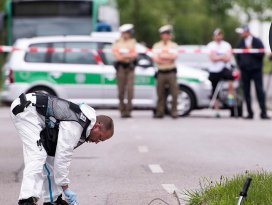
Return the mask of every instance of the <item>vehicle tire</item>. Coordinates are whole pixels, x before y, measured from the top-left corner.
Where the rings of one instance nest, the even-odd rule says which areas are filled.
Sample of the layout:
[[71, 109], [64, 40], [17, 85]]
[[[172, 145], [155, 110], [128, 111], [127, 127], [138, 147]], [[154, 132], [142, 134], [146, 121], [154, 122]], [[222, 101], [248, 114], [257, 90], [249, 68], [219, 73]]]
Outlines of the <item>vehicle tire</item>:
[[13, 102], [2, 101], [0, 103], [0, 108], [1, 106], [10, 107], [12, 103]]
[[35, 87], [31, 88], [28, 92], [27, 90], [27, 93], [40, 92], [55, 96], [57, 96], [55, 92], [51, 89], [46, 87], [40, 86]]
[[[191, 110], [195, 107], [195, 103], [196, 103], [195, 97], [192, 91], [188, 88], [181, 86], [179, 90], [178, 97], [178, 103], [177, 108], [179, 117], [180, 116], [186, 116], [190, 114]], [[171, 95], [168, 95], [166, 101], [166, 108], [168, 112], [169, 114], [171, 109], [171, 105], [172, 99]]]

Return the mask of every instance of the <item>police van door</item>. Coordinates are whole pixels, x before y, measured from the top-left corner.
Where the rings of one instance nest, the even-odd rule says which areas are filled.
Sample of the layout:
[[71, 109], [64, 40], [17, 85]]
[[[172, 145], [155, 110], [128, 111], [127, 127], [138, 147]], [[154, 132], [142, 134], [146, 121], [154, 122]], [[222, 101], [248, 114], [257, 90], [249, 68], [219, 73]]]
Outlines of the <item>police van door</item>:
[[103, 106], [108, 107], [117, 107], [119, 103], [118, 98], [117, 86], [116, 77], [116, 71], [113, 65], [115, 60], [111, 50], [113, 44], [109, 43], [100, 43], [99, 45], [99, 49], [101, 49], [100, 55], [104, 64], [104, 66], [102, 70], [102, 77], [103, 87], [102, 85], [103, 93], [102, 91], [103, 99]]
[[156, 88], [154, 74], [155, 76], [155, 70], [152, 59], [147, 54], [143, 53], [138, 53], [137, 64], [135, 68], [135, 78], [134, 85], [135, 83], [134, 95], [135, 97], [133, 101], [134, 104], [140, 107], [153, 108], [155, 107], [156, 101]]
[[[28, 80], [33, 86], [38, 85], [45, 85], [50, 87], [60, 97], [71, 100], [77, 103], [84, 102], [89, 103], [93, 105], [100, 101], [102, 96], [100, 68], [102, 67], [97, 64], [94, 56], [91, 52], [87, 52], [87, 49], [97, 49], [97, 43], [93, 42], [75, 42], [50, 42], [34, 44], [30, 45], [30, 47], [34, 47], [53, 48], [51, 52], [30, 52], [26, 54], [25, 59], [27, 69], [35, 73], [32, 75], [28, 74]], [[59, 52], [56, 49], [59, 48], [65, 48], [68, 50]], [[78, 52], [72, 52], [73, 47]]]
[[93, 106], [100, 105], [102, 98], [102, 90], [101, 83], [102, 85], [101, 69], [101, 65], [97, 61], [96, 56], [90, 51], [93, 50], [97, 51], [98, 47], [98, 42], [65, 42], [65, 48], [73, 48], [78, 49], [78, 52], [70, 52], [64, 53], [64, 57], [65, 69], [67, 73], [67, 84], [64, 85], [68, 98], [73, 101], [77, 103], [85, 102]]

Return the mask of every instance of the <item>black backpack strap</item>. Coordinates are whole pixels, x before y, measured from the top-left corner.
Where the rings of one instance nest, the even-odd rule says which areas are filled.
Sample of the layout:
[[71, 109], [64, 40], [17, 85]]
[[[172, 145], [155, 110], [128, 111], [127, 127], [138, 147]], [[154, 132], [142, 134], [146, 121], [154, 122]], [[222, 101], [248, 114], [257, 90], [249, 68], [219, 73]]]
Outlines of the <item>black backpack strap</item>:
[[80, 125], [84, 128], [83, 129], [80, 139], [78, 143], [74, 149], [83, 144], [86, 140], [88, 136], [86, 136], [86, 133], [87, 129], [91, 122], [84, 114], [81, 110], [79, 105], [75, 104], [71, 102], [70, 101], [69, 107], [70, 109], [79, 115], [79, 121]]
[[85, 139], [89, 136], [86, 136], [87, 132], [86, 134], [88, 126], [92, 123], [91, 122], [87, 117], [86, 121], [85, 125], [84, 125], [82, 134], [80, 139], [84, 139], [83, 138]]
[[76, 103], [69, 102], [69, 108], [76, 113], [79, 114], [81, 113], [81, 109], [80, 109], [79, 105], [75, 104]]
[[15, 107], [14, 107], [12, 111], [14, 115], [16, 115], [24, 111], [24, 109], [30, 105], [31, 103], [31, 101], [27, 101], [26, 97], [24, 93], [23, 93], [19, 96], [20, 102], [20, 104]]
[[87, 118], [85, 125], [84, 125], [82, 133], [78, 143], [77, 144], [74, 148], [75, 149], [84, 143], [85, 143], [88, 137], [86, 132], [87, 132], [87, 129], [88, 127], [91, 123], [91, 121]]
[[46, 116], [48, 104], [48, 95], [43, 93], [34, 93], [33, 96], [36, 96], [36, 104], [35, 104], [37, 112], [42, 115], [45, 116]]

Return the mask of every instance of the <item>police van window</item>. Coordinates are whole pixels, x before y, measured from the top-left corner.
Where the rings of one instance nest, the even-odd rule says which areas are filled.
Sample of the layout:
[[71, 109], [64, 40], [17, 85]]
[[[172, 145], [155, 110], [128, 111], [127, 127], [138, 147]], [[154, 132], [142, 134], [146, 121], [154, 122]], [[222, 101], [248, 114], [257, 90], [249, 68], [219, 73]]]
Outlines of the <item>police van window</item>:
[[64, 58], [65, 63], [70, 64], [97, 64], [95, 57], [91, 52], [84, 52], [84, 49], [92, 49], [97, 50], [98, 46], [99, 45], [95, 42], [66, 42], [65, 45], [66, 48], [74, 48], [83, 49], [83, 51], [81, 52], [69, 52], [65, 53], [65, 60]]
[[[103, 52], [100, 54], [103, 61], [105, 65], [113, 65], [116, 60], [112, 52], [111, 53], [112, 48], [112, 44], [110, 43], [104, 43], [102, 46]], [[137, 61], [144, 59], [144, 60], [148, 61], [148, 67], [154, 66], [153, 65], [153, 63], [152, 58], [147, 55], [142, 53], [143, 54], [139, 53], [141, 54], [138, 54]]]
[[102, 61], [103, 59], [104, 64], [109, 65], [113, 65], [113, 64], [115, 60], [114, 56], [111, 51], [112, 47], [112, 44], [110, 43], [104, 43], [102, 47], [103, 51], [100, 55], [101, 55]]
[[[65, 53], [63, 52], [54, 52], [52, 53], [51, 54], [51, 61], [49, 62], [54, 63], [64, 63], [65, 55]], [[57, 42], [55, 43], [50, 43], [50, 47], [55, 48], [64, 48], [64, 43], [62, 42]]]
[[[49, 53], [43, 52], [27, 52], [25, 56], [25, 60], [26, 62], [39, 63], [48, 63], [49, 61]], [[48, 46], [48, 44], [46, 43], [41, 43], [37, 44], [33, 44], [28, 47], [32, 48], [47, 48]]]

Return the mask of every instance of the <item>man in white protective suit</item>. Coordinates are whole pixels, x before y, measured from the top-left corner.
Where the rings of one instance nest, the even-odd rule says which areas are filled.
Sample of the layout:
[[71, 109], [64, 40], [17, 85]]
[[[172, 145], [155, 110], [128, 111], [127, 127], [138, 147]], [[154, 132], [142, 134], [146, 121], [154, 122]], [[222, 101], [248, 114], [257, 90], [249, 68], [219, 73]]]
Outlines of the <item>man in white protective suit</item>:
[[[77, 204], [77, 199], [76, 195], [69, 187], [70, 182], [68, 178], [69, 172], [69, 168], [74, 149], [86, 142], [98, 143], [106, 140], [112, 137], [114, 132], [114, 127], [113, 120], [109, 117], [105, 115], [100, 115], [96, 116], [95, 110], [86, 104], [82, 104], [78, 105], [63, 99], [52, 96], [42, 93], [31, 93], [27, 94], [21, 94], [19, 98], [15, 99], [11, 106], [11, 114], [12, 120], [17, 130], [23, 144], [23, 151], [25, 168], [24, 169], [23, 176], [18, 205], [36, 205], [39, 199], [42, 197], [44, 205], [73, 205]], [[64, 193], [66, 201], [62, 199], [62, 193]]]

